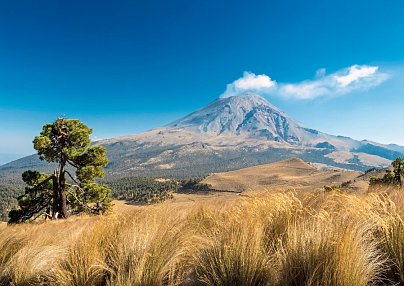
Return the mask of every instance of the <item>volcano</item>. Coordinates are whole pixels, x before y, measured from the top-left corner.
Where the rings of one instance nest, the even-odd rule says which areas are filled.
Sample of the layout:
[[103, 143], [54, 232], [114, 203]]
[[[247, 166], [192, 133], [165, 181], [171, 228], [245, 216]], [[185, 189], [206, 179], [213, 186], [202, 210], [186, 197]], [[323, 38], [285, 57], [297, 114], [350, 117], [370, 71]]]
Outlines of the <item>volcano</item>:
[[[110, 162], [106, 169], [107, 177], [136, 176], [201, 177], [213, 172], [233, 170], [265, 163], [296, 157], [312, 163], [321, 168], [341, 168], [361, 171], [374, 167], [385, 167], [395, 158], [403, 155], [402, 147], [395, 145], [384, 145], [365, 140], [359, 141], [348, 137], [331, 135], [304, 126], [257, 94], [247, 93], [242, 95], [218, 99], [204, 107], [188, 115], [165, 126], [138, 134], [119, 137], [95, 142], [94, 144], [105, 146]], [[36, 154], [10, 163], [0, 167], [0, 175], [10, 172], [19, 172], [31, 168], [46, 168], [45, 164], [37, 159]]]

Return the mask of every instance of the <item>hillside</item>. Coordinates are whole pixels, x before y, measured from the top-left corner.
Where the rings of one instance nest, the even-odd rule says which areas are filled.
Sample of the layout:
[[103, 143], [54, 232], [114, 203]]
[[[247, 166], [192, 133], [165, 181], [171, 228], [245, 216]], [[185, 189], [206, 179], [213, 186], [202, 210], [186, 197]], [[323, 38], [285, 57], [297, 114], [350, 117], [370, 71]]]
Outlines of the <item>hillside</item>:
[[212, 189], [239, 192], [251, 189], [258, 189], [264, 187], [273, 190], [282, 190], [295, 189], [293, 190], [312, 191], [322, 189], [326, 185], [339, 185], [345, 182], [355, 180], [362, 173], [353, 171], [343, 171], [339, 170], [331, 171], [320, 171], [314, 166], [300, 159], [294, 158], [277, 162], [251, 167], [234, 171], [211, 174], [201, 182], [211, 185]]
[[12, 161], [13, 161], [19, 158], [23, 157], [23, 155], [17, 154], [6, 154], [0, 153], [0, 166]]
[[[242, 95], [218, 99], [206, 106], [168, 125], [138, 134], [119, 137], [95, 142], [94, 144], [106, 146], [109, 162], [106, 170], [108, 178], [139, 176], [149, 176], [185, 178], [206, 176], [211, 173], [233, 170], [277, 161], [295, 157], [311, 162], [347, 169], [364, 171], [372, 167], [385, 167], [398, 156], [403, 156], [403, 147], [395, 145], [385, 145], [367, 141], [358, 141], [348, 137], [331, 135], [305, 127], [260, 96], [255, 94], [247, 93]], [[30, 168], [49, 170], [48, 166], [42, 162], [35, 156], [28, 156], [0, 167], [0, 182], [6, 180], [17, 180], [23, 171]]]

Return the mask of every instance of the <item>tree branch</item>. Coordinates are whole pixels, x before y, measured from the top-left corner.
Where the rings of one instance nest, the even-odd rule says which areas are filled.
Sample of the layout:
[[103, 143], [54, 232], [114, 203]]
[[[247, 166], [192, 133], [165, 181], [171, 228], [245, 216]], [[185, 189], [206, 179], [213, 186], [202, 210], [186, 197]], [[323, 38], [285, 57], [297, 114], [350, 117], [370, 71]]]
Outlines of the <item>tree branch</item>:
[[[35, 220], [42, 215], [46, 215], [44, 216], [48, 217], [52, 219], [52, 216], [45, 212], [41, 212], [39, 214], [33, 218], [33, 220]], [[41, 211], [45, 208], [45, 207], [40, 210]]]
[[[80, 201], [74, 193], [75, 192], [67, 192], [71, 195], [72, 195], [75, 200], [82, 206], [90, 210], [92, 210], [92, 208], [91, 208], [84, 203]], [[82, 191], [83, 191], [80, 187], [76, 185], [72, 185], [73, 187], [77, 187], [78, 188]]]
[[54, 175], [52, 175], [40, 183], [36, 185], [33, 186], [33, 188], [37, 188], [43, 185], [54, 177]]
[[74, 163], [70, 160], [68, 158], [67, 162], [72, 166], [76, 168], [79, 168], [80, 166]]
[[66, 170], [64, 172], [69, 175], [70, 178], [77, 184], [79, 184], [75, 178]]

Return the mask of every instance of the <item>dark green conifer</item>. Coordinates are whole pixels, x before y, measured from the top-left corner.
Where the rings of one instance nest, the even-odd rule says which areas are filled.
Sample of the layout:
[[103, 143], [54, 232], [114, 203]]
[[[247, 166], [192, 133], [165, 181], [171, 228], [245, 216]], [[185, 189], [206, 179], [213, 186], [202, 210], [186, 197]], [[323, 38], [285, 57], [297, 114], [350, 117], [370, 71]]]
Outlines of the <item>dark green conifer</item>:
[[52, 163], [56, 163], [57, 167], [52, 174], [45, 174], [35, 171], [27, 171], [22, 174], [22, 179], [26, 184], [25, 193], [18, 198], [19, 208], [9, 213], [10, 223], [16, 223], [34, 219], [43, 215], [52, 219], [61, 218], [66, 218], [71, 214], [86, 212], [91, 213], [102, 213], [110, 207], [110, 190], [108, 186], [99, 183], [95, 180], [105, 175], [103, 169], [107, 164], [106, 151], [103, 146], [90, 146], [90, 135], [93, 131], [79, 120], [58, 118], [54, 123], [44, 125], [41, 133], [33, 141], [34, 147], [37, 151], [40, 159]]

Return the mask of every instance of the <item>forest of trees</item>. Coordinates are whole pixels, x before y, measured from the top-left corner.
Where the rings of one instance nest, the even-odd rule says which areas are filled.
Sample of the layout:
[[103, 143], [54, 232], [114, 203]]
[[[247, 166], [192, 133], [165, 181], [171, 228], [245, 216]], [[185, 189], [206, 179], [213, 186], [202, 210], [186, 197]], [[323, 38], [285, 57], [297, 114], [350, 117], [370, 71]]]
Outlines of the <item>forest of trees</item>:
[[[185, 180], [179, 180], [170, 178], [138, 177], [127, 177], [111, 180], [104, 180], [103, 183], [109, 186], [111, 190], [111, 195], [113, 199], [124, 200], [138, 204], [150, 204], [159, 203], [173, 198], [173, 193], [180, 192], [190, 193], [191, 192], [207, 192], [212, 190], [208, 185], [201, 183], [202, 178], [198, 178]], [[8, 221], [8, 212], [12, 209], [16, 207], [18, 203], [17, 198], [24, 193], [24, 189], [18, 186], [6, 185], [0, 185], [0, 220], [4, 221]]]
[[212, 191], [212, 189], [206, 184], [201, 183], [202, 178], [197, 178], [185, 180], [180, 180], [169, 178], [139, 177], [127, 177], [114, 180], [109, 180], [108, 183], [112, 190], [112, 195], [114, 199], [125, 200], [137, 203], [148, 204], [162, 202], [173, 197], [172, 193], [179, 192], [203, 192]]
[[22, 194], [23, 190], [24, 189], [15, 186], [0, 184], [0, 221], [7, 221], [8, 219], [8, 214], [10, 210], [16, 207], [17, 203], [17, 197]]
[[112, 194], [113, 198], [121, 200], [125, 200], [130, 201], [136, 203], [142, 203], [147, 204], [161, 202], [167, 199], [172, 198], [172, 193], [177, 191], [179, 188], [179, 182], [173, 179], [169, 179], [140, 177], [129, 177], [110, 181], [108, 183], [112, 190]]

